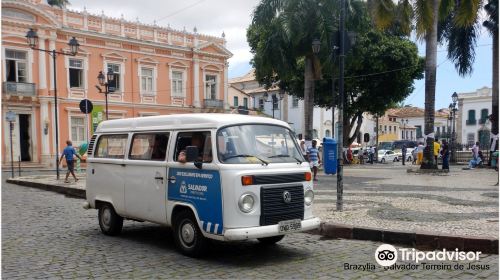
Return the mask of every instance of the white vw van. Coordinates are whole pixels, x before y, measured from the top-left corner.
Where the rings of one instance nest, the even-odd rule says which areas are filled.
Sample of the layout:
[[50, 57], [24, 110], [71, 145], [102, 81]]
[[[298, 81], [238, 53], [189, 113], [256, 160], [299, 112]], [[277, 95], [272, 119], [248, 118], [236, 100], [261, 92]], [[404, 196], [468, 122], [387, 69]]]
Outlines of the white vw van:
[[311, 172], [288, 125], [284, 122], [268, 118], [223, 114], [180, 114], [105, 121], [99, 124], [89, 144], [86, 192], [88, 207], [97, 209], [100, 228], [105, 235], [117, 235], [122, 231], [123, 219], [146, 221], [173, 227], [175, 244], [186, 255], [197, 256], [203, 252], [208, 238], [219, 240], [237, 240], [256, 239], [264, 243], [275, 243], [281, 240], [285, 234], [319, 228], [320, 220], [312, 215], [312, 203], [314, 197]]

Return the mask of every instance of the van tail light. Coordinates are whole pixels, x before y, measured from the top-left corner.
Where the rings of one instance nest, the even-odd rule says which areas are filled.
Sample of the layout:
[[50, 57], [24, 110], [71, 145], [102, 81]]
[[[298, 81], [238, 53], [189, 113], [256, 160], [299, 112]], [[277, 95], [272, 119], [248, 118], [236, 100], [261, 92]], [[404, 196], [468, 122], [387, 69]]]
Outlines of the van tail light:
[[311, 172], [305, 172], [305, 181], [311, 181], [312, 180], [312, 176]]
[[253, 185], [254, 183], [254, 176], [249, 175], [245, 175], [241, 177], [241, 181], [243, 186], [249, 185]]

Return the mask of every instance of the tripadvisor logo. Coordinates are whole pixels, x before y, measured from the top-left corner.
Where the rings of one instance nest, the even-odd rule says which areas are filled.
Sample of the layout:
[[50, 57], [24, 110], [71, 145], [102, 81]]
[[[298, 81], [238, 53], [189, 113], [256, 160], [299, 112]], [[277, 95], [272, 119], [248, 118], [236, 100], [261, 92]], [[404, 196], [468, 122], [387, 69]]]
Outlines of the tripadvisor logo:
[[430, 251], [426, 252], [417, 250], [413, 248], [401, 248], [397, 249], [393, 246], [388, 244], [382, 244], [375, 250], [375, 259], [379, 265], [386, 267], [394, 265], [397, 260], [404, 261], [412, 261], [418, 264], [419, 262], [426, 261], [478, 261], [481, 253], [480, 251], [460, 251], [457, 249], [451, 251], [444, 249], [440, 251]]

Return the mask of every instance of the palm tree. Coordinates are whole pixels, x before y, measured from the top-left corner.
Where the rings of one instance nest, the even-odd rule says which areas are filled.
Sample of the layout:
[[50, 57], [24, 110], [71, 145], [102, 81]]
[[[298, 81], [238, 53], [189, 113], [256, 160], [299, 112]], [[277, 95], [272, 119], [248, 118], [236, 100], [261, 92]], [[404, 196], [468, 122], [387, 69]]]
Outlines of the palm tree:
[[[283, 79], [289, 80], [300, 75], [304, 75], [304, 135], [306, 139], [312, 138], [314, 98], [314, 81], [321, 77], [321, 67], [319, 59], [314, 54], [312, 48], [313, 40], [318, 39], [324, 45], [320, 48], [327, 51], [327, 46], [334, 28], [334, 14], [336, 1], [303, 0], [263, 0], [254, 10], [252, 24], [248, 27], [247, 38], [251, 46], [255, 46], [259, 51], [253, 50], [254, 56], [252, 62], [256, 69], [256, 79], [268, 86]], [[303, 65], [304, 73], [296, 73], [296, 69], [299, 69], [298, 65]], [[280, 73], [281, 77], [276, 73]]]
[[[431, 135], [434, 131], [435, 98], [436, 80], [436, 63], [438, 42], [448, 41], [448, 57], [454, 62], [459, 74], [463, 76], [471, 73], [474, 59], [474, 49], [478, 28], [478, 13], [481, 6], [481, 1], [475, 0], [465, 0], [461, 1], [449, 0], [400, 0], [396, 3], [391, 0], [369, 0], [370, 9], [375, 23], [380, 29], [395, 28], [409, 36], [413, 29], [420, 40], [425, 40], [426, 46], [425, 79], [425, 122], [424, 135]], [[424, 161], [421, 168], [426, 169], [437, 168], [433, 158], [433, 137], [426, 137], [427, 148], [424, 152]]]
[[[492, 63], [493, 68], [492, 75], [493, 73], [492, 82], [492, 119], [491, 117], [492, 126], [491, 131], [493, 135], [498, 135], [499, 129], [498, 117], [499, 103], [499, 59], [498, 52], [499, 44], [498, 5], [498, 0], [489, 0], [485, 7], [488, 16], [488, 20], [484, 21], [483, 24], [488, 30], [491, 34], [493, 38], [493, 45], [492, 49], [493, 55]], [[495, 145], [494, 150], [498, 149], [498, 144], [497, 140], [493, 140], [496, 141]]]

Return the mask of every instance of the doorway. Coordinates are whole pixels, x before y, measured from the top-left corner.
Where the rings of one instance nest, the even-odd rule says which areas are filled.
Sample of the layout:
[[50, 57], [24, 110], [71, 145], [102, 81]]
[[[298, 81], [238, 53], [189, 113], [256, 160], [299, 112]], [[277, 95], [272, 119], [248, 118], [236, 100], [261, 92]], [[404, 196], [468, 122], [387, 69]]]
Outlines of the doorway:
[[31, 128], [31, 115], [27, 114], [19, 114], [19, 137], [20, 157], [21, 161], [31, 161], [32, 159], [31, 132], [30, 134]]

